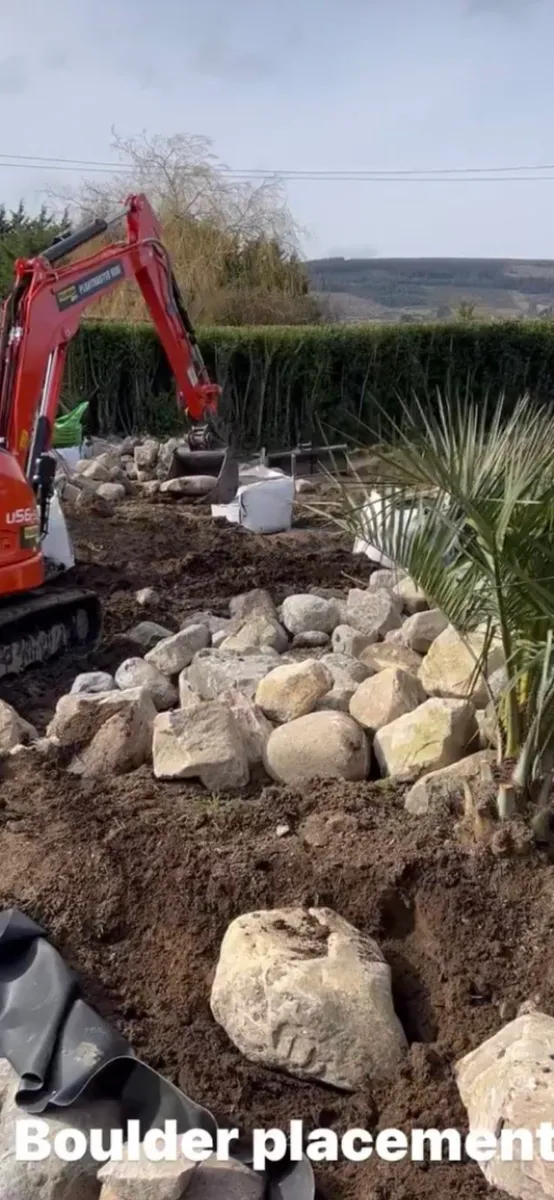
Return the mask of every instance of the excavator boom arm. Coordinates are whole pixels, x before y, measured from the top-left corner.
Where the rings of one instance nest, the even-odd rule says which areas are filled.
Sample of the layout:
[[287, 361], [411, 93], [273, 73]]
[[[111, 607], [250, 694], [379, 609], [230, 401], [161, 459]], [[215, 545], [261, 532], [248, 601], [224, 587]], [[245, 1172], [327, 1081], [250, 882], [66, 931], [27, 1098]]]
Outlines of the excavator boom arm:
[[28, 479], [32, 479], [37, 460], [50, 449], [68, 345], [78, 330], [82, 315], [92, 302], [126, 280], [136, 280], [152, 318], [177, 384], [179, 402], [193, 422], [207, 421], [216, 411], [221, 388], [210, 382], [194, 332], [176, 282], [156, 217], [145, 195], [129, 196], [124, 211], [128, 238], [69, 265], [56, 266], [60, 260], [109, 228], [103, 220], [56, 242], [40, 256], [16, 263], [16, 285], [4, 306], [0, 340], [0, 445], [16, 456]]
[[[198, 465], [208, 474], [213, 459], [219, 466], [211, 501], [226, 504], [236, 495], [239, 468], [231, 449], [198, 455], [198, 447], [214, 434], [211, 418], [217, 411], [220, 388], [211, 383], [151, 207], [143, 195], [129, 197], [123, 212], [128, 237], [71, 264], [68, 256], [108, 230], [108, 222], [101, 220], [53, 243], [41, 256], [17, 262], [15, 285], [2, 310], [0, 328], [0, 678], [16, 675], [31, 665], [41, 664], [67, 651], [77, 655], [92, 653], [101, 640], [102, 608], [95, 593], [55, 586], [51, 581], [66, 565], [55, 552], [48, 554], [47, 545], [57, 463], [51, 449], [68, 346], [78, 329], [83, 313], [93, 301], [124, 281], [137, 281], [176, 379], [179, 402], [197, 428], [189, 432], [190, 458], [195, 460], [184, 473], [198, 476]], [[167, 483], [183, 473], [181, 457], [171, 472]]]

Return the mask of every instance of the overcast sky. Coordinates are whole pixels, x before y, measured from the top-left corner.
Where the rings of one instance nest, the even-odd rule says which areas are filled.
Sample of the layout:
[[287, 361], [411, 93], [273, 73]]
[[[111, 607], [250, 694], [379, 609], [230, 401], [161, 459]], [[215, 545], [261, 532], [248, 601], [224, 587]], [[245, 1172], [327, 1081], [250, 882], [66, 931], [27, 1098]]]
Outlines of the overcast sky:
[[[232, 168], [295, 170], [425, 170], [443, 168], [526, 166], [554, 163], [552, 47], [554, 43], [554, 0], [193, 0], [19, 0], [2, 11], [0, 53], [1, 153], [111, 160], [111, 125], [122, 135], [193, 133], [211, 137], [218, 156]], [[554, 257], [554, 168], [552, 182], [456, 183], [289, 182], [286, 189], [294, 215], [307, 230], [304, 246], [307, 255], [344, 254]], [[47, 187], [68, 185], [67, 174], [2, 166], [0, 199], [14, 205], [21, 196], [37, 207]]]

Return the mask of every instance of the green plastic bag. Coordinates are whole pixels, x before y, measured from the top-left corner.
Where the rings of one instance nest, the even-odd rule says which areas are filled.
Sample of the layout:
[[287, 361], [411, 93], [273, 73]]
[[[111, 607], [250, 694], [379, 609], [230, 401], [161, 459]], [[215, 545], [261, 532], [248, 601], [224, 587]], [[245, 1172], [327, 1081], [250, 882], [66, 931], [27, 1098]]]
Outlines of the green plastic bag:
[[86, 401], [77, 406], [68, 413], [61, 416], [55, 421], [52, 445], [53, 449], [65, 449], [80, 446], [82, 442], [82, 423], [90, 403]]

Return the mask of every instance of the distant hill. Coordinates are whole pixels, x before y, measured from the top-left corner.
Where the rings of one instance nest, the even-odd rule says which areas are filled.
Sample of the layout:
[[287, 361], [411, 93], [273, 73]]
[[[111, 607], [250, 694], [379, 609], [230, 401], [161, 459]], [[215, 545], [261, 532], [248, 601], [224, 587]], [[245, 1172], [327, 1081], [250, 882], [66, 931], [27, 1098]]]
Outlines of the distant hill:
[[554, 315], [554, 262], [546, 260], [454, 259], [445, 258], [413, 259], [395, 259], [373, 258], [362, 259], [329, 258], [309, 261], [307, 265], [312, 291], [322, 299], [333, 319], [348, 322], [370, 321], [391, 322], [412, 319], [424, 320], [457, 316], [461, 306], [472, 306], [476, 317], [522, 318]]

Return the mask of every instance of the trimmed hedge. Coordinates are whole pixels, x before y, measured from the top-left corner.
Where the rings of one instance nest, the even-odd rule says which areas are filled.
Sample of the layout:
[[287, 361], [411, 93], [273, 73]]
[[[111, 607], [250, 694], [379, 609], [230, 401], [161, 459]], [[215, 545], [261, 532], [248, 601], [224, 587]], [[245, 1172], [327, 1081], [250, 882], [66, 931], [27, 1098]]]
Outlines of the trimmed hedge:
[[[197, 335], [211, 375], [224, 387], [222, 417], [226, 426], [235, 430], [242, 449], [288, 448], [304, 440], [345, 437], [369, 443], [379, 437], [383, 413], [400, 416], [399, 396], [406, 402], [414, 394], [431, 405], [438, 389], [458, 388], [484, 403], [504, 391], [511, 404], [526, 391], [543, 400], [554, 400], [554, 331], [549, 322], [518, 321], [481, 324], [464, 322], [427, 325], [232, 328], [200, 329]], [[71, 404], [96, 395], [101, 433], [174, 433], [183, 430], [172, 377], [152, 327], [94, 322], [84, 324], [70, 350], [64, 396]]]

